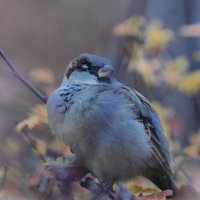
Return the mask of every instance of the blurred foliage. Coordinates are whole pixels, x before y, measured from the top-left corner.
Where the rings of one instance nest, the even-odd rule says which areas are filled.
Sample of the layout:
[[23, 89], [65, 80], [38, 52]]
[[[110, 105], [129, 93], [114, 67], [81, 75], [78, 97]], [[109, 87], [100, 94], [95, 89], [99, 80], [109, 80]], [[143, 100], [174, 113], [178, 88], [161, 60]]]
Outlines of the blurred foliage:
[[166, 47], [167, 43], [173, 39], [173, 33], [172, 31], [168, 29], [164, 29], [162, 24], [160, 21], [156, 20], [148, 26], [147, 27], [145, 30], [145, 49], [150, 52], [155, 54], [158, 53]]
[[[174, 58], [169, 57], [165, 58], [162, 58], [163, 52], [167, 49], [167, 45], [172, 41], [176, 39], [176, 33], [173, 33], [171, 30], [164, 28], [161, 22], [157, 20], [154, 21], [148, 25], [143, 17], [133, 17], [118, 25], [114, 29], [114, 34], [118, 36], [130, 36], [134, 37], [133, 44], [129, 50], [131, 53], [131, 57], [128, 68], [129, 71], [135, 71], [142, 75], [143, 78], [147, 85], [154, 85], [165, 84], [169, 87], [177, 89], [185, 92], [189, 94], [194, 94], [198, 92], [200, 88], [200, 69], [189, 73], [189, 64], [185, 55]], [[194, 55], [197, 61], [199, 59], [199, 55], [197, 51]]]
[[197, 93], [200, 89], [200, 70], [195, 70], [197, 71], [189, 73], [183, 77], [180, 81], [179, 89], [184, 91], [188, 93], [189, 94], [193, 94]]
[[200, 25], [198, 24], [194, 24], [190, 25], [186, 25], [181, 27], [180, 30], [180, 34], [185, 37], [199, 37], [200, 35]]
[[21, 132], [26, 126], [31, 130], [37, 127], [38, 126], [45, 124], [47, 124], [48, 123], [46, 107], [45, 105], [39, 105], [41, 104], [37, 105], [36, 105], [32, 110], [29, 116], [29, 117], [17, 124], [16, 129], [17, 132]]
[[[158, 88], [164, 87], [176, 91], [182, 92], [189, 96], [197, 95], [200, 91], [200, 68], [194, 71], [190, 71], [190, 65], [188, 59], [185, 55], [181, 55], [174, 57], [167, 54], [168, 50], [168, 45], [179, 37], [183, 36], [186, 37], [199, 36], [199, 25], [182, 26], [179, 32], [176, 33], [164, 27], [161, 22], [157, 20], [153, 21], [149, 24], [142, 16], [134, 16], [121, 23], [114, 28], [114, 34], [120, 37], [126, 37], [131, 38], [132, 45], [128, 45], [128, 49], [125, 50], [131, 54], [127, 70], [130, 72], [135, 72], [140, 74], [147, 86]], [[194, 181], [200, 178], [198, 171], [200, 169], [193, 166], [199, 165], [200, 157], [200, 132], [194, 133], [187, 133], [191, 135], [189, 143], [187, 146], [182, 146], [180, 139], [182, 137], [184, 126], [183, 122], [178, 114], [173, 107], [166, 106], [160, 101], [154, 101], [152, 103], [161, 118], [164, 131], [170, 142], [174, 156], [173, 161], [173, 165], [177, 182], [180, 185], [186, 182], [191, 182], [198, 188], [200, 181]], [[192, 54], [195, 61], [199, 61], [200, 55], [198, 50]]]
[[[140, 74], [147, 85], [152, 86], [164, 85], [172, 89], [186, 93], [188, 95], [193, 95], [199, 92], [200, 88], [200, 70], [193, 71], [189, 71], [189, 63], [185, 55], [174, 58], [162, 56], [168, 45], [171, 41], [176, 39], [177, 34], [187, 35], [186, 33], [191, 34], [191, 30], [183, 28], [179, 33], [173, 33], [171, 30], [164, 28], [161, 22], [156, 20], [148, 24], [144, 17], [133, 17], [114, 27], [114, 34], [121, 37], [125, 36], [129, 36], [133, 38], [133, 44], [130, 49], [131, 57], [128, 66], [128, 72], [136, 72]], [[53, 162], [62, 163], [66, 154], [70, 154], [70, 149], [60, 141], [48, 136], [49, 132], [47, 124], [47, 113], [45, 105], [39, 104], [33, 106], [26, 118], [16, 125], [16, 130], [23, 139], [25, 143], [29, 145], [30, 151], [35, 155], [38, 162], [31, 169], [25, 176], [19, 178], [19, 174], [23, 174], [22, 169], [19, 164], [13, 167], [12, 162], [6, 165], [0, 164], [0, 178], [2, 187], [8, 183], [14, 183], [20, 188], [28, 185], [31, 189], [39, 188], [39, 192], [34, 190], [31, 194], [33, 198], [46, 199], [65, 199], [67, 194], [76, 199], [88, 199], [89, 193], [76, 184], [70, 187], [71, 192], [62, 193], [58, 181], [53, 180], [53, 175], [45, 171], [43, 164], [47, 162]], [[200, 162], [200, 131], [196, 133], [192, 134], [188, 145], [183, 147], [178, 139], [182, 132], [184, 125], [172, 107], [166, 107], [159, 101], [151, 102], [159, 114], [162, 120], [163, 127], [173, 149], [174, 161], [173, 166], [178, 186], [188, 181], [194, 184], [197, 189], [200, 188], [200, 175], [198, 172], [199, 168], [195, 168], [196, 164]], [[138, 196], [138, 200], [165, 200], [169, 191], [160, 192], [154, 185], [144, 178], [140, 177], [138, 179], [129, 181], [126, 185], [128, 189]], [[30, 79], [40, 86], [46, 95], [49, 95], [55, 86], [55, 79], [52, 72], [48, 69], [44, 68], [39, 68], [30, 72]], [[4, 141], [7, 150], [6, 154], [14, 154], [11, 156], [16, 156], [20, 154], [21, 150], [19, 142], [9, 138]], [[0, 199], [5, 199], [5, 189], [0, 192]], [[195, 60], [200, 60], [199, 51], [194, 54]], [[19, 180], [21, 180], [21, 185], [15, 183]], [[33, 162], [31, 159], [27, 162]], [[81, 197], [76, 197], [81, 194]]]

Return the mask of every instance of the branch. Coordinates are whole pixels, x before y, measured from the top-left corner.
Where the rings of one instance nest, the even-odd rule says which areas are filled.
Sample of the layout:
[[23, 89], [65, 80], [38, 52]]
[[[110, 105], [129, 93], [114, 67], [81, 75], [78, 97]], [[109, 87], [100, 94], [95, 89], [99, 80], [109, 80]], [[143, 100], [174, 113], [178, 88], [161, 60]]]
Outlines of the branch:
[[12, 71], [14, 77], [15, 76], [17, 78], [29, 89], [46, 104], [47, 102], [47, 97], [44, 95], [37, 89], [25, 78], [24, 78], [11, 61], [3, 50], [3, 49], [0, 48], [0, 55], [7, 64], [11, 71]]

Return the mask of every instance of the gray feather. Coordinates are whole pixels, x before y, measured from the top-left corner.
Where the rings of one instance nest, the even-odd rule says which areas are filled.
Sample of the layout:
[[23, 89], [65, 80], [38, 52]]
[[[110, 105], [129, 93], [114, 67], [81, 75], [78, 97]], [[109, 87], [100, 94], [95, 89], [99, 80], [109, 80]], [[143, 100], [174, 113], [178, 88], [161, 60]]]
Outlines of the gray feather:
[[107, 64], [111, 65], [110, 61], [104, 58], [88, 54], [82, 54], [72, 62], [75, 67], [68, 73], [70, 77], [64, 79], [60, 87], [50, 95], [47, 105], [49, 125], [53, 133], [71, 147], [79, 163], [87, 168], [101, 181], [106, 181], [111, 180], [111, 182], [130, 179], [140, 175], [146, 176], [162, 189], [176, 189], [172, 176], [170, 164], [170, 156], [168, 144], [164, 135], [159, 117], [148, 100], [139, 93], [120, 83], [112, 77], [104, 82], [104, 80], [99, 81], [98, 77], [86, 71], [76, 70], [76, 64], [80, 69], [82, 61], [87, 62], [88, 66], [100, 68]]

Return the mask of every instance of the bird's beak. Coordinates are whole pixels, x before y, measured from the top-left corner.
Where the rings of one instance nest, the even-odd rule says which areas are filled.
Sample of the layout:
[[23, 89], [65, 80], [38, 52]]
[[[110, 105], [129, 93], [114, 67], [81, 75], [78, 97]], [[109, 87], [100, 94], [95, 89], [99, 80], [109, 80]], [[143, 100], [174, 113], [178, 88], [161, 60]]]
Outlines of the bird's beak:
[[98, 70], [98, 77], [102, 78], [103, 77], [109, 77], [113, 74], [114, 70], [114, 68], [112, 66], [106, 65], [104, 66]]

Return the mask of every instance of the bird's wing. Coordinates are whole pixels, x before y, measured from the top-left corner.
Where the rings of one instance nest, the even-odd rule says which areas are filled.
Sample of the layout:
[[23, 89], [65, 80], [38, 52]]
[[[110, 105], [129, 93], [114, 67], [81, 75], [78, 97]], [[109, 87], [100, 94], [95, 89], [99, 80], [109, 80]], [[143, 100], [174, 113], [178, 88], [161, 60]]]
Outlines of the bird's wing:
[[141, 94], [135, 90], [132, 89], [124, 85], [122, 85], [116, 92], [116, 94], [118, 94], [122, 96], [127, 99], [128, 103], [131, 104], [131, 107], [133, 111], [137, 114], [138, 118], [138, 120], [143, 122], [146, 130], [146, 134], [149, 136], [153, 154], [156, 160], [161, 167], [164, 171], [170, 171], [170, 157], [168, 144], [165, 138], [161, 124], [160, 119], [156, 112], [149, 101]]

